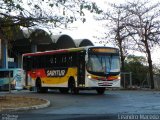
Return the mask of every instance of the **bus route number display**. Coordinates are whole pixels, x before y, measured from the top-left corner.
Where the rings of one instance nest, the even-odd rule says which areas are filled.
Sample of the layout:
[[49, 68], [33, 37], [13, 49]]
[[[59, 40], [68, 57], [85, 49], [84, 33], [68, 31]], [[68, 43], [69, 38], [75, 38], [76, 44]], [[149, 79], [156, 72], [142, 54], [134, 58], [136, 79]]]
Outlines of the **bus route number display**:
[[106, 53], [117, 53], [118, 52], [117, 49], [107, 48], [94, 48], [90, 50], [93, 52]]

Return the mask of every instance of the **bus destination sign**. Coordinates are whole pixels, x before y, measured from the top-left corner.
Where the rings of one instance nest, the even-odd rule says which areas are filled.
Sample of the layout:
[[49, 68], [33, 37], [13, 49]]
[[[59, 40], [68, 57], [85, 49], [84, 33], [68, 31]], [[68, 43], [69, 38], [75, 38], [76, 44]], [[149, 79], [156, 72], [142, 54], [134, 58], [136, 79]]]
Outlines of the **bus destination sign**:
[[106, 53], [117, 53], [118, 52], [117, 49], [109, 48], [94, 48], [90, 50], [93, 52]]

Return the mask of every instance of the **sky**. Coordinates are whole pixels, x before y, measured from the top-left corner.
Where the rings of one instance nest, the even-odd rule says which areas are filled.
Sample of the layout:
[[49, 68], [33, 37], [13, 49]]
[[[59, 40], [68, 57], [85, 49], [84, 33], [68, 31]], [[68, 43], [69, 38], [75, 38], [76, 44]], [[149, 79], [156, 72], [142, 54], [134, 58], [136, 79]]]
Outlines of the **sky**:
[[[99, 44], [99, 39], [95, 38], [95, 36], [101, 37], [101, 36], [105, 34], [103, 34], [105, 30], [102, 26], [101, 22], [103, 21], [98, 21], [94, 20], [93, 16], [94, 15], [89, 12], [90, 11], [85, 11], [86, 22], [84, 23], [80, 22], [82, 21], [77, 21], [73, 23], [70, 27], [72, 27], [70, 31], [70, 29], [68, 30], [59, 30], [63, 33], [61, 34], [66, 34], [70, 35], [73, 39], [85, 39], [83, 38], [89, 39], [96, 45], [101, 45], [103, 44]], [[98, 0], [100, 1], [94, 0], [89, 0], [95, 2], [96, 2], [97, 6], [100, 6], [100, 8], [105, 9], [109, 8], [108, 7], [107, 4], [110, 3], [122, 3], [126, 1], [124, 0], [110, 0], [112, 1], [104, 0]], [[109, 45], [110, 47], [110, 44]]]

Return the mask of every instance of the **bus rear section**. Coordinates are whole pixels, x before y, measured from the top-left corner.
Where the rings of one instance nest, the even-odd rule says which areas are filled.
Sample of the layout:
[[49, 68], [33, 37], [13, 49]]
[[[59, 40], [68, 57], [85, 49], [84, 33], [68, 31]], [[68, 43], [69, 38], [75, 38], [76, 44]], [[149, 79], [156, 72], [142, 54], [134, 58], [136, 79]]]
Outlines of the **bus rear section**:
[[[67, 50], [58, 50], [54, 51], [42, 52], [23, 54], [23, 68], [26, 72], [26, 86], [28, 86], [30, 90], [35, 90], [38, 92], [47, 92], [48, 89], [59, 89], [61, 93], [67, 93], [70, 91], [73, 93], [78, 93], [79, 89], [77, 87], [83, 84], [84, 87], [85, 83], [85, 69], [83, 70], [83, 74], [82, 76], [82, 71], [78, 68], [80, 68], [80, 60], [84, 64], [86, 52], [84, 49], [71, 49]], [[83, 60], [79, 58], [83, 56]]]
[[80, 89], [81, 90], [92, 89], [96, 89], [98, 94], [102, 94], [105, 92], [105, 88], [108, 87], [120, 87], [120, 72], [119, 55], [118, 50], [113, 48], [99, 47], [86, 47], [82, 48], [79, 48], [60, 50], [32, 53], [24, 54], [23, 57], [23, 68], [26, 72], [26, 85], [35, 90], [38, 92], [47, 92], [48, 89], [59, 89], [61, 93], [68, 93], [69, 91], [72, 93], [78, 93]]

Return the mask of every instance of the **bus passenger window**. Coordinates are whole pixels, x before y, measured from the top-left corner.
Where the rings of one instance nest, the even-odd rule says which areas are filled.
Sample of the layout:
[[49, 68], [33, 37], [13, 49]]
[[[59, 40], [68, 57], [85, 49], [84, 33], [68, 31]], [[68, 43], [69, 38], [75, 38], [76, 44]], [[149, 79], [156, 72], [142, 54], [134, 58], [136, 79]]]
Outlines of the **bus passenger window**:
[[30, 70], [32, 67], [32, 57], [30, 56], [26, 56], [28, 57], [24, 57], [23, 62], [23, 69], [26, 70]]

